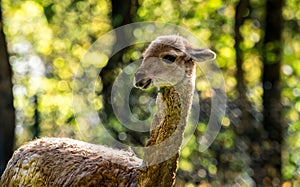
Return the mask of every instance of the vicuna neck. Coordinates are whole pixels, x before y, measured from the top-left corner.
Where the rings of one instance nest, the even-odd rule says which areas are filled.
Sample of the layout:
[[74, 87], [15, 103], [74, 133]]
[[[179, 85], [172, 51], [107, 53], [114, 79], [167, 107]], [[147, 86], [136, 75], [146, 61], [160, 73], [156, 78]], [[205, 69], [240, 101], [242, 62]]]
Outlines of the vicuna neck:
[[157, 99], [158, 110], [154, 116], [151, 126], [150, 137], [146, 144], [146, 149], [144, 157], [144, 162], [145, 166], [140, 177], [140, 186], [170, 186], [174, 185], [178, 159], [183, 137], [185, 127], [187, 123], [189, 111], [191, 107], [194, 89], [194, 70], [192, 70], [191, 77], [187, 77], [178, 84], [172, 87], [163, 87], [158, 94]]

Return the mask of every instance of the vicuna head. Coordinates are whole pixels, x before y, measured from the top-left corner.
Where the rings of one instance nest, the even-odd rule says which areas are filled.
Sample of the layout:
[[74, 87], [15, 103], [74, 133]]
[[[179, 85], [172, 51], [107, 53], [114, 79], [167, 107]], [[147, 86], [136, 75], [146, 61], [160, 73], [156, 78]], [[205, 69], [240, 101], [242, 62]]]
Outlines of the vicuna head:
[[150, 137], [146, 144], [146, 147], [143, 162], [146, 167], [140, 174], [140, 186], [173, 186], [175, 182], [176, 170], [185, 129], [188, 119], [189, 112], [191, 108], [194, 89], [196, 62], [201, 62], [210, 61], [215, 59], [215, 53], [208, 49], [202, 49], [194, 48], [189, 44], [187, 40], [179, 36], [172, 35], [170, 36], [160, 36], [152, 42], [143, 54], [143, 59], [142, 63], [135, 74], [134, 86], [144, 89], [154, 86], [161, 90], [157, 95], [156, 104], [157, 102], [157, 111], [154, 115], [150, 130]]
[[161, 36], [154, 40], [146, 50], [143, 54], [143, 61], [141, 65], [137, 71], [135, 75], [135, 86], [144, 89], [148, 88], [151, 84], [156, 87], [173, 86], [181, 82], [185, 78], [190, 78], [193, 76], [193, 72], [195, 68], [195, 62], [202, 62], [214, 60], [216, 56], [214, 52], [208, 49], [193, 48], [186, 39], [176, 35], [172, 35], [168, 36]]

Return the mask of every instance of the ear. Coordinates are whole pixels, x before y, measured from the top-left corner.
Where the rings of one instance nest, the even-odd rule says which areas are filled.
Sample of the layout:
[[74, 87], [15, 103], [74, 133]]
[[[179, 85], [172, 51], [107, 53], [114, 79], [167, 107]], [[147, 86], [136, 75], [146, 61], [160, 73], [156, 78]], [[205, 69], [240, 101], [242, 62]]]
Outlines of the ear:
[[202, 62], [211, 61], [215, 59], [216, 58], [216, 54], [212, 51], [209, 49], [188, 49], [187, 52], [193, 60], [197, 61], [198, 62]]

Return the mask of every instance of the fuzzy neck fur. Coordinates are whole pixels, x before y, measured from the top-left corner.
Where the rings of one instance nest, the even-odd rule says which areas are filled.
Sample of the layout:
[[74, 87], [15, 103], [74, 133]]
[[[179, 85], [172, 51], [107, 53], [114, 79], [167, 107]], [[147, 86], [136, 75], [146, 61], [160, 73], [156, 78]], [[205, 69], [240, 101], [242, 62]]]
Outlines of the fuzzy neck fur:
[[187, 123], [189, 112], [191, 107], [194, 90], [195, 78], [195, 70], [193, 62], [188, 69], [187, 67], [185, 78], [179, 83], [171, 87], [167, 87], [161, 88], [156, 101], [158, 108], [158, 110], [154, 116], [151, 126], [150, 137], [146, 144], [146, 149], [144, 157], [144, 163], [145, 167], [143, 167], [140, 177], [139, 184], [141, 186], [173, 186], [175, 182], [175, 179], [180, 150], [183, 138], [184, 130]]

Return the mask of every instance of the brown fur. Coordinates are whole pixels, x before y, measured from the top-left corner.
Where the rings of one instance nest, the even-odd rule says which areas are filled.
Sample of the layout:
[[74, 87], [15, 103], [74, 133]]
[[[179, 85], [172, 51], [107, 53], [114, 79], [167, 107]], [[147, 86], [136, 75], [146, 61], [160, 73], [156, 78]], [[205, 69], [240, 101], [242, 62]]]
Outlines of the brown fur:
[[[139, 86], [144, 87], [150, 81], [154, 86], [159, 88], [160, 92], [157, 97], [158, 110], [152, 122], [150, 132], [150, 138], [146, 144], [144, 160], [138, 158], [129, 152], [104, 147], [66, 138], [44, 138], [35, 140], [26, 144], [18, 149], [14, 154], [1, 178], [0, 187], [13, 186], [105, 186], [174, 186], [181, 143], [182, 143], [183, 135], [191, 105], [194, 90], [195, 72], [195, 59], [204, 60], [210, 60], [214, 58], [214, 53], [208, 50], [192, 49], [184, 38], [177, 36], [164, 36], [158, 38], [152, 42], [143, 55], [144, 59], [142, 64], [135, 75], [135, 84]], [[176, 56], [174, 63], [164, 63], [162, 59], [166, 54]]]
[[130, 153], [120, 150], [116, 150], [102, 146], [95, 145], [67, 138], [41, 138], [28, 143], [18, 149], [14, 154], [8, 165], [4, 174], [3, 174], [0, 186], [85, 186], [129, 186], [132, 184], [137, 183], [139, 173], [136, 168], [141, 165], [141, 160]]

